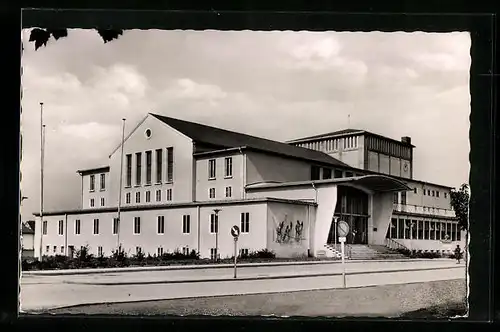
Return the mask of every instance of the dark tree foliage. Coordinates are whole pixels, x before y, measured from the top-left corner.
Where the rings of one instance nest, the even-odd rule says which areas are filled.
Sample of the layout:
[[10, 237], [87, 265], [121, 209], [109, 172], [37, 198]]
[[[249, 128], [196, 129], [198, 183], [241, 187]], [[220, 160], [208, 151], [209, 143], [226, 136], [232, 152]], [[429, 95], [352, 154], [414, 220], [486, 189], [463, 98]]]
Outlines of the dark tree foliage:
[[[36, 51], [42, 46], [46, 46], [51, 36], [56, 40], [68, 36], [68, 29], [44, 29], [36, 28], [31, 31], [29, 41], [34, 43]], [[116, 39], [123, 34], [123, 30], [119, 29], [117, 30], [97, 29], [98, 34], [99, 34], [105, 43]]]
[[468, 222], [469, 195], [469, 186], [466, 184], [462, 184], [458, 190], [454, 189], [450, 192], [451, 204], [458, 219], [458, 223], [462, 230], [467, 230]]

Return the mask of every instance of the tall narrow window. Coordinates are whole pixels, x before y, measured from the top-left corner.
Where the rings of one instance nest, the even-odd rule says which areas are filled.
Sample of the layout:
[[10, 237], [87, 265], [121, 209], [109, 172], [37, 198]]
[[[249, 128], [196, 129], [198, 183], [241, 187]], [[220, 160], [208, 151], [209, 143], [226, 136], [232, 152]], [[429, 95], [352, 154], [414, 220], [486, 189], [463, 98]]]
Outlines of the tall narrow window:
[[173, 147], [169, 147], [168, 149], [167, 147], [167, 181], [169, 182], [173, 182], [173, 167], [174, 163], [173, 156]]
[[159, 202], [161, 201], [161, 195], [162, 191], [159, 189], [157, 190], [156, 191], [156, 201]]
[[218, 233], [218, 216], [214, 213], [213, 212], [210, 216], [210, 233]]
[[100, 257], [104, 256], [103, 255], [103, 248], [102, 246], [98, 246], [98, 250], [97, 255]]
[[130, 204], [131, 202], [131, 193], [126, 193], [126, 204]]
[[47, 221], [43, 221], [42, 227], [42, 231], [43, 235], [47, 235]]
[[398, 204], [399, 203], [398, 201], [399, 199], [398, 194], [399, 193], [395, 192], [393, 194], [393, 202], [394, 204]]
[[126, 186], [129, 187], [132, 185], [132, 156], [131, 154], [127, 154], [126, 157]]
[[208, 169], [209, 179], [215, 179], [216, 177], [216, 159], [210, 159], [208, 162]]
[[90, 185], [90, 191], [95, 191], [95, 175], [90, 175], [90, 182], [89, 187]]
[[91, 198], [90, 201], [90, 207], [94, 207], [95, 206], [95, 202], [94, 198]]
[[150, 185], [152, 181], [152, 151], [146, 151], [146, 184]]
[[190, 232], [190, 215], [183, 215], [183, 222], [182, 226], [183, 228], [183, 233], [185, 234], [189, 234]]
[[141, 221], [140, 217], [134, 217], [134, 234], [140, 234], [141, 230]]
[[150, 191], [146, 191], [146, 199], [145, 199], [148, 204], [151, 200], [151, 193]]
[[407, 195], [405, 191], [402, 191], [401, 194], [401, 203], [402, 205], [406, 205], [406, 195]]
[[311, 180], [319, 180], [320, 178], [320, 168], [317, 166], [311, 166]]
[[99, 235], [99, 219], [94, 219], [93, 222], [93, 234], [97, 235], [98, 233]]
[[105, 198], [101, 198], [100, 201], [100, 206], [103, 207], [105, 206]]
[[63, 235], [64, 233], [64, 222], [63, 220], [59, 220], [58, 227], [58, 233], [59, 235]]
[[232, 188], [231, 186], [227, 186], [226, 188], [225, 186], [225, 196], [226, 198], [230, 198], [232, 195]]
[[157, 250], [157, 254], [158, 256], [162, 256], [164, 252], [162, 247], [158, 247]]
[[164, 216], [158, 216], [157, 219], [157, 233], [160, 234], [164, 234], [165, 225]]
[[167, 189], [166, 193], [167, 197], [166, 200], [168, 201], [172, 201], [172, 189]]
[[232, 157], [228, 157], [226, 158], [225, 159], [225, 177], [232, 177]]
[[142, 165], [142, 153], [138, 152], [140, 153], [136, 153], [136, 185], [141, 185]]
[[214, 199], [216, 195], [215, 190], [215, 188], [209, 188], [209, 197], [210, 199]]
[[100, 190], [105, 190], [106, 188], [105, 174], [103, 173], [104, 174], [100, 174]]
[[119, 226], [119, 219], [117, 218], [113, 218], [113, 228], [112, 232], [114, 235], [118, 234]]
[[163, 153], [162, 155], [163, 150], [161, 149], [157, 149], [156, 152], [156, 182], [161, 184], [162, 180], [163, 162], [162, 157], [163, 159]]
[[241, 213], [241, 218], [240, 223], [241, 229], [241, 233], [249, 233], [249, 213], [247, 212], [243, 212], [245, 213]]
[[141, 193], [140, 192], [136, 192], [136, 203], [140, 203]]
[[323, 179], [331, 179], [332, 177], [332, 170], [328, 168], [323, 168]]
[[75, 222], [75, 234], [77, 235], [81, 234], [81, 223], [80, 219], [76, 219]]

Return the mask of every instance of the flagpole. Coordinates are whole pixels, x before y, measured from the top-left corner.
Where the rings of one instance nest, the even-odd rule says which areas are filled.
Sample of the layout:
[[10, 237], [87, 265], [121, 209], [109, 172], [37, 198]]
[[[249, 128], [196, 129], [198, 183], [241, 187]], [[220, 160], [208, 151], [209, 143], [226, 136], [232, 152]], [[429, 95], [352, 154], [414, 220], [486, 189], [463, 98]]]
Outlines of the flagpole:
[[118, 250], [122, 249], [121, 248], [120, 240], [121, 218], [121, 203], [122, 199], [123, 177], [123, 170], [124, 148], [125, 128], [125, 124], [126, 120], [124, 117], [122, 120], [123, 121], [122, 130], [121, 152], [120, 169], [119, 192], [119, 194], [117, 212], [118, 225], [117, 234], [117, 238]]
[[43, 206], [44, 182], [44, 168], [43, 170], [44, 164], [44, 134], [43, 113], [43, 102], [40, 102], [40, 223], [41, 227], [40, 236], [40, 260], [42, 260], [43, 254], [42, 255], [43, 249], [43, 210], [44, 204]]

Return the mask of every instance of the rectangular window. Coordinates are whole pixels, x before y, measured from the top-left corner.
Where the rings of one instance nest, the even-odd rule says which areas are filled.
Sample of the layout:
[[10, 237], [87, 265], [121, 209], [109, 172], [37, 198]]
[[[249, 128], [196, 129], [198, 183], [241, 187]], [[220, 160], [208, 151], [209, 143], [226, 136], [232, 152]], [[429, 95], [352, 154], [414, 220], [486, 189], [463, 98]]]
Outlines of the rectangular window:
[[63, 235], [64, 233], [64, 222], [63, 220], [59, 220], [58, 225], [58, 233], [59, 235]]
[[167, 201], [172, 201], [172, 189], [167, 189], [166, 194], [167, 197], [166, 198]]
[[163, 253], [163, 248], [162, 247], [158, 247], [157, 251], [157, 255], [160, 256], [162, 256], [164, 252]]
[[47, 254], [48, 253], [50, 249], [48, 248], [50, 248], [47, 244], [46, 249]]
[[319, 180], [320, 178], [320, 168], [317, 166], [311, 166], [311, 175], [310, 173], [311, 180]]
[[430, 234], [429, 239], [431, 240], [435, 240], [436, 238], [436, 227], [435, 222], [432, 222], [431, 220], [430, 225]]
[[140, 203], [141, 195], [141, 193], [140, 192], [136, 192], [136, 203]]
[[210, 159], [208, 162], [208, 178], [211, 179], [215, 179], [216, 177], [216, 159]]
[[173, 147], [169, 147], [168, 149], [167, 147], [167, 181], [169, 182], [173, 182], [173, 166], [174, 162], [173, 157]]
[[90, 207], [94, 207], [95, 205], [95, 201], [92, 197], [90, 200]]
[[106, 187], [105, 174], [100, 174], [100, 190], [102, 191], [106, 189]]
[[418, 228], [418, 221], [416, 220], [411, 220], [411, 239], [418, 239], [418, 232], [417, 234]]
[[164, 234], [165, 224], [164, 220], [164, 216], [158, 216], [157, 219], [157, 233], [160, 234]]
[[432, 191], [432, 197], [436, 196], [435, 195], [435, 191], [433, 189]]
[[130, 204], [131, 202], [131, 193], [126, 193], [126, 204]]
[[138, 246], [136, 246], [136, 255], [138, 255], [142, 253], [142, 248]]
[[343, 176], [343, 172], [340, 170], [334, 170], [334, 178], [342, 178]]
[[247, 257], [249, 254], [249, 249], [245, 248], [241, 248], [243, 249], [239, 249], [239, 256], [242, 257]]
[[419, 240], [423, 240], [424, 238], [424, 224], [422, 220], [419, 220], [418, 223], [418, 238]]
[[97, 255], [101, 257], [103, 256], [103, 248], [102, 246], [98, 246], [98, 248]]
[[456, 241], [461, 241], [461, 230], [460, 226], [457, 225], [457, 232]]
[[416, 186], [414, 189], [414, 193], [417, 194], [418, 192]]
[[210, 188], [209, 191], [209, 198], [213, 199], [214, 197], [215, 199], [215, 188]]
[[406, 199], [406, 193], [407, 192], [403, 191], [401, 193], [401, 204], [406, 205], [407, 200]]
[[156, 181], [157, 183], [161, 183], [162, 181], [163, 161], [163, 156], [162, 154], [163, 150], [161, 149], [157, 149], [156, 152]]
[[346, 172], [345, 175], [347, 177], [353, 177], [353, 173], [351, 172]]
[[42, 231], [43, 235], [47, 235], [47, 221], [43, 221], [42, 227]]
[[94, 219], [93, 222], [93, 233], [94, 235], [98, 235], [99, 233], [99, 219]]
[[249, 213], [247, 212], [243, 212], [245, 213], [241, 213], [240, 221], [240, 225], [241, 233], [249, 233]]
[[60, 249], [60, 253], [63, 254], [64, 254], [64, 246], [61, 246]]
[[113, 218], [113, 227], [112, 232], [114, 235], [118, 234], [119, 226], [119, 219], [117, 218]]
[[100, 206], [103, 207], [105, 206], [105, 198], [101, 198], [100, 201]]
[[189, 234], [190, 232], [190, 215], [183, 215], [183, 222], [182, 226], [183, 228], [183, 233], [185, 234]]
[[228, 177], [232, 177], [232, 157], [228, 157], [226, 158], [225, 159], [225, 177], [228, 178]]
[[131, 154], [127, 154], [126, 157], [126, 185], [127, 187], [131, 187], [132, 183], [132, 156]]
[[142, 154], [143, 153], [139, 152], [137, 153], [136, 154], [136, 185], [140, 187], [141, 183], [142, 177], [141, 179], [142, 171]]
[[75, 233], [76, 235], [80, 235], [81, 233], [81, 221], [78, 219], [76, 219], [75, 222]]
[[323, 179], [331, 179], [332, 177], [332, 170], [328, 168], [323, 168]]
[[218, 216], [214, 213], [213, 212], [210, 216], [210, 233], [214, 234], [217, 233], [218, 233]]
[[90, 175], [90, 191], [95, 191], [95, 175]]
[[189, 249], [189, 248], [190, 247], [186, 246], [182, 248], [182, 251], [183, 255], [187, 255], [186, 256], [190, 254]]
[[150, 191], [146, 191], [146, 197], [145, 199], [147, 203], [148, 201], [148, 204], [151, 200], [151, 193]]
[[398, 219], [398, 238], [400, 239], [404, 239], [405, 231], [405, 220], [403, 219]]
[[215, 260], [217, 257], [217, 252], [216, 248], [211, 248], [210, 251], [210, 258], [211, 260]]
[[394, 194], [393, 192], [393, 202], [394, 204], [398, 204], [399, 202], [399, 195], [396, 191]]
[[161, 195], [162, 191], [160, 190], [156, 190], [156, 201], [159, 202], [161, 201]]
[[429, 190], [427, 190], [427, 195], [430, 196], [431, 196], [431, 191]]
[[390, 231], [390, 238], [393, 238], [391, 239], [397, 238], [397, 220], [396, 218], [392, 218], [391, 220]]
[[226, 198], [230, 198], [232, 195], [232, 188], [233, 187], [229, 186], [225, 188], [225, 196]]
[[141, 221], [140, 217], [134, 217], [134, 234], [140, 234], [141, 230]]
[[442, 231], [442, 223], [438, 222], [435, 223], [436, 227], [436, 240], [441, 240], [442, 238], [441, 239]]
[[424, 221], [424, 240], [429, 240], [430, 238], [430, 222], [428, 221]]
[[404, 221], [405, 231], [404, 238], [407, 239], [411, 239], [411, 220], [409, 219], [405, 219]]
[[152, 181], [152, 151], [146, 151], [146, 184], [150, 185]]
[[426, 189], [423, 189], [423, 194], [425, 197], [426, 193]]
[[441, 197], [439, 195], [439, 191], [436, 191], [436, 197]]
[[56, 253], [57, 251], [57, 246], [53, 246], [53, 253]]
[[447, 198], [447, 193], [445, 191], [444, 196], [444, 198]]

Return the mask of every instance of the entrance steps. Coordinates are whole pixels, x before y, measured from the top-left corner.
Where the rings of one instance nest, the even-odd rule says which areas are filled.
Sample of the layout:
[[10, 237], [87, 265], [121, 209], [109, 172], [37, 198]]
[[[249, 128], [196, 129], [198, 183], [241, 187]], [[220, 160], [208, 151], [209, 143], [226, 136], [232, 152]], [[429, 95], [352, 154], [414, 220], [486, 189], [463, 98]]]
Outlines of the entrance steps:
[[376, 260], [385, 259], [389, 260], [394, 259], [407, 259], [407, 257], [394, 250], [390, 249], [385, 246], [381, 245], [349, 245], [350, 259], [353, 260], [363, 260], [378, 259]]

